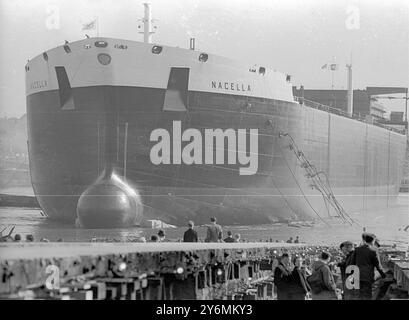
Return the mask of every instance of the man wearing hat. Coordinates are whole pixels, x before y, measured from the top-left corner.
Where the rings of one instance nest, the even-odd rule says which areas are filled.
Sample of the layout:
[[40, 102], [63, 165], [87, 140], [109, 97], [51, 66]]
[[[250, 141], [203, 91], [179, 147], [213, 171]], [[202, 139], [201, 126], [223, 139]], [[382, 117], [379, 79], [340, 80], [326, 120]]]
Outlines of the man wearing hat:
[[381, 268], [377, 254], [375, 250], [373, 250], [373, 243], [376, 238], [374, 234], [364, 232], [362, 235], [363, 244], [357, 248], [356, 248], [352, 258], [351, 264], [356, 265], [359, 269], [360, 288], [359, 291], [359, 299], [364, 300], [368, 300], [372, 299], [372, 286], [374, 282], [375, 274], [374, 270], [377, 269], [380, 274], [382, 278], [385, 278], [385, 274]]

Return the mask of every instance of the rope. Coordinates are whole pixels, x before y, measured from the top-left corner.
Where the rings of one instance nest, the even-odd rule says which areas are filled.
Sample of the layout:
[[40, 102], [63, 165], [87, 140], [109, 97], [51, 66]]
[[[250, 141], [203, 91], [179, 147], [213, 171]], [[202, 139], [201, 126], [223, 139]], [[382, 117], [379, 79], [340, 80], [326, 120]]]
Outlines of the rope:
[[313, 207], [310, 202], [307, 198], [301, 187], [296, 178], [295, 175], [292, 170], [288, 163], [282, 150], [281, 146], [279, 146], [280, 151], [287, 166], [293, 177], [293, 178], [297, 185], [301, 193], [309, 206], [319, 218], [322, 222], [324, 222], [327, 226], [331, 227], [319, 214]]
[[[324, 199], [328, 212], [329, 213], [327, 202], [328, 201], [342, 219], [343, 221], [348, 223], [351, 225], [354, 223], [360, 225], [352, 219], [342, 207], [335, 197], [330, 184], [329, 179], [327, 175], [324, 171], [318, 171], [316, 167], [308, 160], [304, 154], [298, 147], [295, 141], [291, 135], [287, 133], [285, 134], [279, 133], [279, 137], [286, 136], [291, 140], [290, 148], [295, 154], [297, 158], [301, 163], [301, 167], [303, 167], [307, 172], [307, 177], [311, 178], [314, 182], [313, 186], [321, 193]], [[283, 154], [283, 156], [295, 180], [297, 180], [291, 169]], [[321, 179], [320, 175], [324, 175], [326, 181], [326, 185]], [[280, 146], [280, 151], [283, 153], [281, 148]]]

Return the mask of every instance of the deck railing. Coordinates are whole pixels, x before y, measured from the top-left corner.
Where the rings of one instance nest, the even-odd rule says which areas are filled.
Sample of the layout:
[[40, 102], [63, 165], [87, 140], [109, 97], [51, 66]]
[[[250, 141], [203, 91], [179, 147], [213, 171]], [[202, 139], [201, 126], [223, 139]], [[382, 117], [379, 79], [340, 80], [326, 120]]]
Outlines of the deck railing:
[[371, 124], [397, 133], [405, 135], [407, 130], [400, 130], [380, 123], [375, 120], [369, 122], [365, 117], [360, 114], [353, 114], [351, 115], [344, 111], [340, 109], [328, 106], [314, 101], [308, 100], [302, 97], [294, 96], [295, 100], [301, 104], [308, 107], [324, 111], [330, 113], [342, 116], [348, 118]]

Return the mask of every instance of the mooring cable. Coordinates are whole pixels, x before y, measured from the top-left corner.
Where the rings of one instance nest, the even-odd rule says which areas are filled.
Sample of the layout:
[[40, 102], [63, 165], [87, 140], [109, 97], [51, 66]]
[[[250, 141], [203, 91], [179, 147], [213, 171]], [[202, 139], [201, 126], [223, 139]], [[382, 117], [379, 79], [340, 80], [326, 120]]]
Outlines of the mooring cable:
[[309, 206], [313, 211], [319, 218], [322, 222], [324, 222], [327, 226], [331, 227], [331, 225], [325, 221], [313, 207], [312, 205], [306, 196], [301, 187], [288, 163], [286, 158], [280, 145], [279, 144], [279, 148], [283, 158], [289, 170], [293, 177], [293, 178], [297, 185], [301, 193]]
[[[327, 175], [324, 171], [318, 171], [316, 167], [307, 159], [304, 153], [300, 150], [292, 136], [286, 132], [285, 134], [280, 132], [279, 137], [283, 136], [287, 136], [291, 141], [290, 148], [295, 154], [297, 158], [301, 163], [301, 165], [307, 172], [307, 176], [313, 180], [314, 184], [313, 186], [322, 194], [323, 198], [327, 200], [336, 211], [343, 220], [351, 225], [354, 223], [360, 225], [356, 221], [349, 216], [347, 212], [343, 209], [341, 205], [335, 197], [330, 184], [329, 179]], [[319, 174], [324, 174], [327, 184], [322, 181]]]

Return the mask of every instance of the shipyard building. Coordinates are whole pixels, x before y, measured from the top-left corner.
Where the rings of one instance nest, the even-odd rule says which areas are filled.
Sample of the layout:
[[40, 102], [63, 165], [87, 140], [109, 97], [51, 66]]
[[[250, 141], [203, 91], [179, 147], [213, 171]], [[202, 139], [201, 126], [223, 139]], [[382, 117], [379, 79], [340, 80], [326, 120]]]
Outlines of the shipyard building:
[[[387, 119], [386, 114], [387, 112], [385, 108], [383, 99], [390, 97], [384, 95], [404, 94], [404, 97], [393, 97], [393, 99], [407, 99], [408, 89], [401, 87], [367, 87], [363, 90], [358, 89], [353, 91], [353, 113], [360, 117], [365, 118], [369, 121], [374, 121], [392, 126], [400, 130], [405, 129], [407, 120], [405, 121], [404, 112], [391, 112], [390, 119]], [[338, 90], [308, 89], [304, 89], [302, 85], [301, 88], [293, 87], [293, 94], [298, 97], [337, 109], [347, 114], [347, 90]]]

